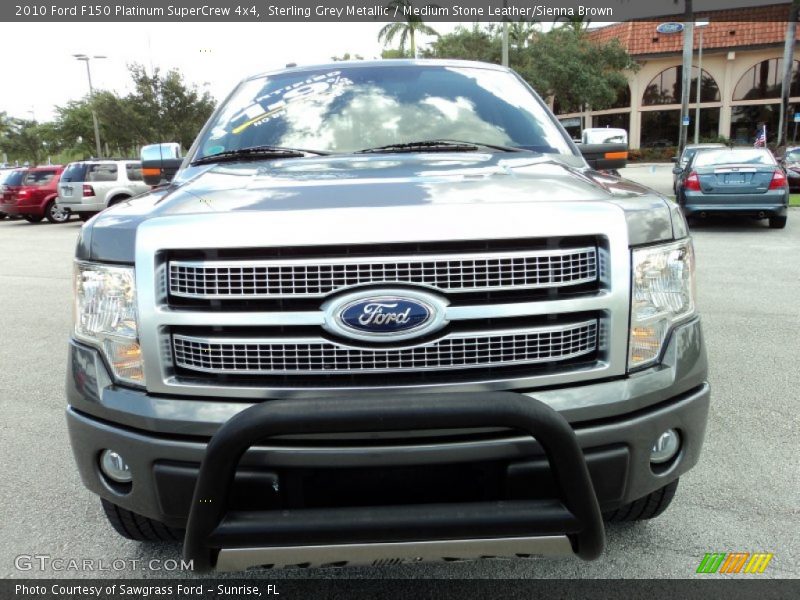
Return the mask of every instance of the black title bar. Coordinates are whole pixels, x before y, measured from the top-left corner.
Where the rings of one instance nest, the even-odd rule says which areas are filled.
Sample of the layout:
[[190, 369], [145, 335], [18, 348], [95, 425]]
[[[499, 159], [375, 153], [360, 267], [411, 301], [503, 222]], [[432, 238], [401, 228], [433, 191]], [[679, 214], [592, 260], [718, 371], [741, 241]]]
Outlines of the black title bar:
[[[685, 12], [684, 0], [398, 0], [84, 0], [3, 0], [0, 4], [0, 22], [318, 22], [338, 22], [401, 21], [416, 18], [431, 22], [461, 21], [470, 22], [499, 22], [507, 19], [546, 22], [575, 18], [596, 22], [610, 22], [636, 19], [681, 20]], [[721, 11], [713, 15], [716, 21], [784, 21], [788, 18], [790, 2], [778, 0], [693, 0], [694, 14]], [[748, 9], [773, 6], [774, 10], [754, 12]]]

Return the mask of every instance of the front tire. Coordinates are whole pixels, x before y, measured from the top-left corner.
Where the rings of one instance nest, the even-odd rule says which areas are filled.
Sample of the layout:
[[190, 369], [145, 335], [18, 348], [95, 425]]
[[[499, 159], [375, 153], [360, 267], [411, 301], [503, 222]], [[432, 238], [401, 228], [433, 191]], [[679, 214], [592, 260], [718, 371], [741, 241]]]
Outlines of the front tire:
[[44, 215], [23, 215], [23, 219], [29, 223], [36, 224], [34, 223], [39, 223], [44, 219]]
[[46, 218], [51, 223], [63, 223], [68, 221], [70, 217], [69, 212], [57, 208], [55, 201], [50, 201], [47, 206], [45, 210]]
[[769, 227], [772, 229], [784, 229], [786, 225], [787, 220], [787, 216], [778, 216], [774, 217], [769, 217]]
[[131, 540], [143, 542], [181, 542], [184, 537], [184, 530], [176, 529], [118, 506], [104, 499], [101, 499], [104, 512], [112, 528], [121, 536]]
[[609, 522], [628, 522], [651, 519], [657, 517], [666, 510], [672, 501], [678, 486], [679, 479], [676, 480], [644, 497], [623, 506], [613, 511], [608, 512], [603, 515], [605, 520]]

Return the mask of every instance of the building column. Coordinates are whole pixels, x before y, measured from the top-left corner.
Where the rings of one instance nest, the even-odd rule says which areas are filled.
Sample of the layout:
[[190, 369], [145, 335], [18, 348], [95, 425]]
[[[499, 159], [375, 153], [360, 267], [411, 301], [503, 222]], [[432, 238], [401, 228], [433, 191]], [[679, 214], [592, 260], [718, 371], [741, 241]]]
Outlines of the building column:
[[639, 88], [639, 80], [635, 73], [629, 80], [631, 100], [629, 124], [629, 149], [639, 149], [641, 137], [641, 114], [640, 110], [641, 104], [641, 94]]
[[731, 124], [732, 110], [731, 108], [732, 96], [735, 84], [732, 73], [736, 55], [735, 51], [729, 51], [727, 54], [723, 79], [720, 91], [722, 104], [720, 111], [719, 126], [718, 135], [729, 139], [731, 132]]

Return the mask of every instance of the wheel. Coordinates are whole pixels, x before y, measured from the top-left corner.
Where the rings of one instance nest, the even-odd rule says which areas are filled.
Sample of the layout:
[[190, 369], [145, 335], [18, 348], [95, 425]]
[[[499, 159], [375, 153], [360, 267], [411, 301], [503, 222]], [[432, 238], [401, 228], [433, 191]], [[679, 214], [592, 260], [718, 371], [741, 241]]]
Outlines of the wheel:
[[51, 200], [46, 207], [45, 212], [47, 220], [52, 223], [63, 223], [69, 220], [70, 216], [69, 212], [62, 209], [58, 208], [54, 200]]
[[114, 205], [124, 201], [130, 199], [130, 195], [118, 195], [109, 200], [107, 206], [110, 207]]
[[44, 218], [44, 216], [42, 215], [23, 215], [23, 219], [30, 223], [37, 223], [41, 222]]
[[769, 227], [773, 229], [781, 229], [785, 228], [787, 220], [787, 216], [778, 216], [774, 217], [769, 217]]
[[184, 530], [171, 527], [120, 507], [104, 499], [100, 499], [106, 516], [113, 529], [123, 537], [136, 541], [151, 542], [173, 542], [182, 541], [184, 536]]
[[5, 219], [7, 215], [5, 213], [1, 212], [0, 213], [0, 220], [1, 220]]
[[610, 512], [604, 513], [604, 519], [610, 522], [626, 522], [650, 519], [655, 518], [665, 511], [672, 501], [678, 486], [679, 479], [676, 480], [644, 497]]

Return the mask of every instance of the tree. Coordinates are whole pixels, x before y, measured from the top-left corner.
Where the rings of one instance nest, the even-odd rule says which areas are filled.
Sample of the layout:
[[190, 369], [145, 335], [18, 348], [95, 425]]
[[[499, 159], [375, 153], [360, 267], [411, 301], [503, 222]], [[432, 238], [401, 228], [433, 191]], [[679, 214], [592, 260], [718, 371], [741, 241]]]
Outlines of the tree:
[[[553, 29], [547, 32], [536, 31], [531, 24], [524, 35], [513, 43], [509, 50], [509, 64], [543, 96], [556, 96], [562, 105], [578, 111], [584, 104], [600, 110], [611, 105], [628, 80], [622, 71], [638, 69], [637, 65], [617, 40], [606, 43], [597, 43], [570, 27]], [[489, 62], [499, 64], [501, 56], [500, 29], [494, 25], [482, 26], [475, 24], [471, 28], [459, 27], [452, 33], [440, 36], [426, 52], [426, 56], [442, 58], [457, 58]]]
[[[404, 15], [405, 21], [389, 23], [382, 28], [378, 35], [378, 41], [386, 45], [391, 43], [399, 34], [399, 49], [405, 54], [406, 42], [410, 42], [410, 56], [415, 59], [417, 55], [416, 40], [416, 33], [439, 36], [434, 29], [423, 22], [421, 17], [416, 15], [410, 10], [413, 6], [412, 0], [393, 0], [385, 7], [393, 14], [398, 13]], [[438, 5], [430, 4], [427, 6], [436, 7]]]

